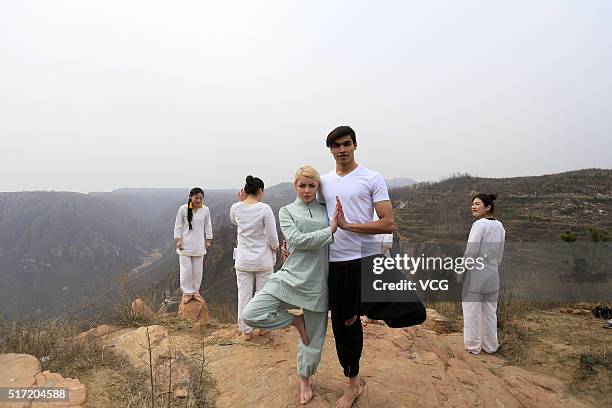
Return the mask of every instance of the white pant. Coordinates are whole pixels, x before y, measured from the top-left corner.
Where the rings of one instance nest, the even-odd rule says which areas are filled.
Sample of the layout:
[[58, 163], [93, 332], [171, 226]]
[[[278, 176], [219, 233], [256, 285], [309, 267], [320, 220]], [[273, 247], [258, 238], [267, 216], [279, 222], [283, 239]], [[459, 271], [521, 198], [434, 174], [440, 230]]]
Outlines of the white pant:
[[488, 353], [496, 352], [498, 348], [497, 327], [497, 318], [496, 314], [497, 302], [483, 301], [480, 302], [473, 301], [469, 302], [462, 302], [463, 315], [464, 319], [464, 344], [467, 350], [475, 354], [479, 354], [481, 349]]
[[203, 256], [179, 256], [180, 268], [180, 287], [183, 294], [194, 294], [199, 293], [203, 271]]
[[273, 269], [265, 271], [255, 272], [236, 271], [237, 278], [238, 298], [238, 314], [237, 319], [239, 328], [241, 332], [251, 333], [252, 328], [245, 323], [242, 318], [244, 309], [245, 307], [253, 297], [254, 293], [253, 289], [255, 283], [255, 294], [259, 292], [269, 277], [273, 274]]

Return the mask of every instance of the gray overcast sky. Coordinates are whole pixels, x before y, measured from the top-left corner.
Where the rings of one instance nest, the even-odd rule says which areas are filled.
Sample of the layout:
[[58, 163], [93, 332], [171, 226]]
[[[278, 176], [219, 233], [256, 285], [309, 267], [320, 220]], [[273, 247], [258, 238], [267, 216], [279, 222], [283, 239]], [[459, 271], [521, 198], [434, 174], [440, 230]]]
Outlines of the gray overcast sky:
[[607, 0], [545, 1], [221, 1], [28, 1], [0, 0], [0, 191], [42, 190], [99, 191], [125, 187], [239, 187], [247, 174], [258, 175], [269, 185], [290, 180], [297, 165], [309, 163], [326, 172], [334, 166], [323, 139], [336, 125], [349, 124], [358, 132], [357, 161], [389, 178], [402, 176], [431, 181], [458, 171], [488, 177], [535, 175], [589, 167], [612, 168], [612, 2]]

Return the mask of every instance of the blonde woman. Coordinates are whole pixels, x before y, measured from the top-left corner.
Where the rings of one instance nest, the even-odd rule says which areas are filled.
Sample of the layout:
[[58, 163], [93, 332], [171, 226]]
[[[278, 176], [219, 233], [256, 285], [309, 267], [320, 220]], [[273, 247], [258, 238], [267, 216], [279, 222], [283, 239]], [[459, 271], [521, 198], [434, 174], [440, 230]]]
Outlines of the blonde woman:
[[[316, 198], [320, 183], [320, 175], [313, 166], [302, 166], [295, 172], [294, 185], [297, 195], [296, 199], [293, 203], [281, 208], [279, 212], [280, 225], [290, 254], [280, 270], [273, 274], [261, 290], [245, 308], [243, 316], [245, 322], [251, 326], [266, 329], [278, 329], [291, 325], [295, 326], [300, 336], [297, 354], [297, 370], [300, 386], [300, 402], [305, 405], [311, 401], [313, 394], [309, 379], [316, 371], [320, 360], [327, 328], [328, 292], [327, 280], [328, 274], [328, 248], [337, 229], [337, 220], [334, 216], [330, 224], [325, 207], [319, 204]], [[287, 309], [303, 309], [303, 315], [291, 315]]]

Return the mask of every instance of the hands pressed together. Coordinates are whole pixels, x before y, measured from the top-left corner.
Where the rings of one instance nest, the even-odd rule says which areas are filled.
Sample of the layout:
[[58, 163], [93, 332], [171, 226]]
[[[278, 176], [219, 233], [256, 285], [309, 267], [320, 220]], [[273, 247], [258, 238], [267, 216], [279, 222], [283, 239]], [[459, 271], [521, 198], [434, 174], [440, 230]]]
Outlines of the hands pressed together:
[[[338, 197], [336, 197], [336, 205], [334, 213], [330, 222], [330, 227], [332, 234], [336, 232], [338, 228], [345, 229], [348, 224], [345, 219], [344, 212], [343, 212], [341, 203]], [[289, 253], [286, 247], [286, 240], [282, 240], [281, 251], [283, 262], [289, 257]], [[239, 199], [243, 192], [242, 189], [239, 195]]]
[[330, 221], [330, 225], [332, 233], [336, 232], [338, 228], [342, 229], [346, 229], [348, 224], [346, 221], [340, 200], [338, 196], [336, 196], [336, 205], [333, 217]]

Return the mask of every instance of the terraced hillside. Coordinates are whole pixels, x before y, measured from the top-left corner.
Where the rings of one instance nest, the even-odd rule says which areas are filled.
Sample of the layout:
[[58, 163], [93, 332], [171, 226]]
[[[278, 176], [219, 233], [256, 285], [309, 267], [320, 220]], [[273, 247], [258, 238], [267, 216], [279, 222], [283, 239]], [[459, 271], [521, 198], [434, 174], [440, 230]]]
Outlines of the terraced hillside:
[[612, 170], [586, 169], [551, 175], [494, 179], [465, 176], [452, 177], [437, 183], [421, 183], [414, 186], [393, 190], [391, 194], [396, 212], [396, 218], [400, 235], [407, 239], [465, 240], [473, 221], [470, 212], [470, 201], [473, 193], [496, 193], [496, 217], [503, 221], [507, 234], [507, 240], [518, 241], [558, 241], [561, 231], [570, 230], [578, 232], [578, 240], [591, 240], [585, 228], [592, 226], [602, 229], [612, 229]]

